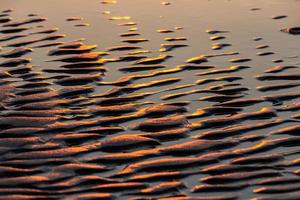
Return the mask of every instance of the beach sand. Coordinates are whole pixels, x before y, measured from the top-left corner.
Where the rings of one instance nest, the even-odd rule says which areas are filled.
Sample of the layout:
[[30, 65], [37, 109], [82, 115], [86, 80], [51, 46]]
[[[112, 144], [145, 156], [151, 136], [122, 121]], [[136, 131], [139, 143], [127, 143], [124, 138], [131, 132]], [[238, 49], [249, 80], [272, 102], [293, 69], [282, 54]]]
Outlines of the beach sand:
[[42, 0], [1, 0], [0, 25], [0, 174], [0, 199], [204, 199], [224, 200], [235, 199], [299, 199], [300, 180], [299, 175], [300, 91], [300, 53], [299, 49], [300, 29], [300, 0], [172, 0], [168, 1], [150, 0]]

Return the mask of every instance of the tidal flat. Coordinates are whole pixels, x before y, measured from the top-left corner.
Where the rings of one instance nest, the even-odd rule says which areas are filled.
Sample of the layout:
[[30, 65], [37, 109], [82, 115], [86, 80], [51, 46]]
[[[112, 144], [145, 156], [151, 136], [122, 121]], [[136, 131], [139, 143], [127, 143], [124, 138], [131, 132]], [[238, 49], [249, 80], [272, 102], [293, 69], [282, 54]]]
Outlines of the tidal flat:
[[165, 200], [268, 200], [299, 199], [300, 179], [300, 91], [300, 0], [88, 0], [0, 0], [0, 199], [7, 200], [36, 199], [92, 200], [96, 199]]

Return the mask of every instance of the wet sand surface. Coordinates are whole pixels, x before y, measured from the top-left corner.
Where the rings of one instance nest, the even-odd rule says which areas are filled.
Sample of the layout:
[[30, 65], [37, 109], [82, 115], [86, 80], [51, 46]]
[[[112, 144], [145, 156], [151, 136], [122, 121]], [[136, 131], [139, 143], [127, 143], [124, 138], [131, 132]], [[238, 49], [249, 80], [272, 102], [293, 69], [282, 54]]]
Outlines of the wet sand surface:
[[170, 199], [181, 200], [192, 199], [219, 200], [242, 199], [262, 200], [273, 199], [299, 199], [300, 180], [299, 164], [300, 148], [300, 101], [300, 51], [299, 47], [300, 33], [300, 0], [214, 0], [208, 1], [110, 0], [90, 1], [74, 0], [1, 0], [0, 31], [0, 199]]

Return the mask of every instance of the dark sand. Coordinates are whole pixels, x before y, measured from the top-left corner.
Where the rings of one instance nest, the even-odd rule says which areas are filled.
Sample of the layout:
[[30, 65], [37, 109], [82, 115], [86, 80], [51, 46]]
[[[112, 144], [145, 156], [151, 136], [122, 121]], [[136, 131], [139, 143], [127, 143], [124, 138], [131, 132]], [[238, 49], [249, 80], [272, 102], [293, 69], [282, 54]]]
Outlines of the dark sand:
[[90, 1], [76, 0], [1, 0], [0, 27], [0, 173], [0, 199], [206, 199], [299, 199], [300, 180], [299, 175], [300, 91], [300, 55], [299, 50], [300, 0], [218, 0], [204, 1], [200, 0], [168, 1], [148, 0]]

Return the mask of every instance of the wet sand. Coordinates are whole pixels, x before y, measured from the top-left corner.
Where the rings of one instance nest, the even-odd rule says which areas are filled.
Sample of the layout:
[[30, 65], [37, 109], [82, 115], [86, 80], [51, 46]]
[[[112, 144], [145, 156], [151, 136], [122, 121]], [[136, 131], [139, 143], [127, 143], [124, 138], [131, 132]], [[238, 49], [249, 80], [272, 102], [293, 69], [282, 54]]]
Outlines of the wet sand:
[[300, 94], [299, 19], [300, 1], [294, 0], [213, 1], [105, 0], [96, 1], [66, 0], [61, 1], [49, 0], [2, 0], [0, 18], [0, 173], [0, 199], [213, 199], [298, 199], [300, 185], [299, 170]]

